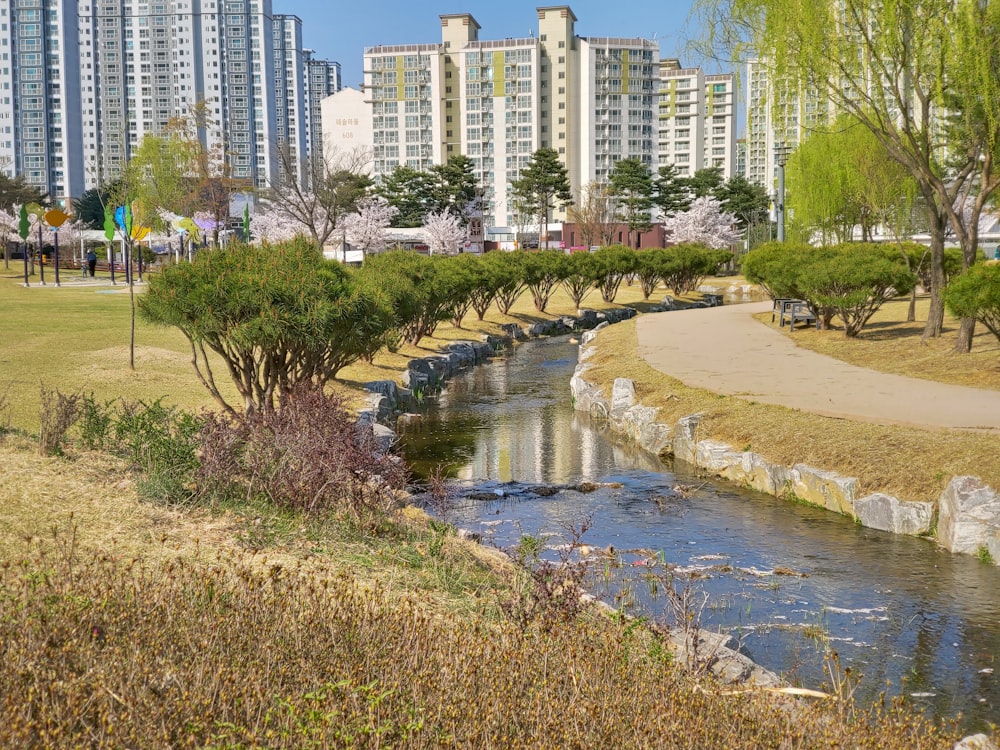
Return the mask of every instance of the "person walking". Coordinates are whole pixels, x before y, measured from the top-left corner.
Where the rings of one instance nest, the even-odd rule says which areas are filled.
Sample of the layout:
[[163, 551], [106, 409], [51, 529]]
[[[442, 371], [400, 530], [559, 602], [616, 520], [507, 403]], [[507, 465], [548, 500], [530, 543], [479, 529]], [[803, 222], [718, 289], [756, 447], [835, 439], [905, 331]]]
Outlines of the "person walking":
[[97, 256], [94, 250], [92, 248], [87, 255], [87, 263], [90, 277], [94, 277], [96, 272]]

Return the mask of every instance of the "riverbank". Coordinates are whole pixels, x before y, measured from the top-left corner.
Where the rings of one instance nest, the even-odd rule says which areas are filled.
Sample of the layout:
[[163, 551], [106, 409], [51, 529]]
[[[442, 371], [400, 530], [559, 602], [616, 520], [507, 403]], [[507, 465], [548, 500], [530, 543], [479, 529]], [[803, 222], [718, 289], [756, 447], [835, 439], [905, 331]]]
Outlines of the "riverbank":
[[[583, 409], [596, 399], [610, 412], [614, 409], [614, 380], [625, 375], [634, 383], [634, 402], [647, 408], [642, 419], [659, 427], [624, 426], [642, 442], [637, 430], [646, 429], [646, 448], [670, 454], [706, 470], [770, 494], [791, 496], [857, 518], [860, 523], [896, 533], [933, 534], [950, 550], [976, 554], [991, 561], [1000, 558], [1000, 533], [993, 534], [986, 515], [998, 500], [990, 487], [1000, 486], [1000, 460], [982, 434], [964, 431], [929, 430], [899, 425], [880, 425], [830, 417], [696, 388], [653, 368], [643, 357], [633, 322], [602, 331], [579, 371], [574, 392]], [[688, 372], [701, 365], [678, 360], [677, 372]], [[657, 353], [663, 370], [671, 364]], [[738, 356], [729, 365], [739, 372]], [[793, 369], [784, 376], [796, 377]]]

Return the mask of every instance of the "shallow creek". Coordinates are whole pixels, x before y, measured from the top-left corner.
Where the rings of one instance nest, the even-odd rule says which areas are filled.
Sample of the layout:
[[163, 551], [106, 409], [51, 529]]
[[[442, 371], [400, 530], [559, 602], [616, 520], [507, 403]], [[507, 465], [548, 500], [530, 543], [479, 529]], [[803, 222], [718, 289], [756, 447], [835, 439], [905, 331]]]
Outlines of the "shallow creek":
[[[616, 444], [612, 435], [573, 410], [568, 384], [577, 360], [577, 347], [564, 337], [524, 344], [511, 353], [449, 382], [444, 393], [401, 437], [404, 453], [418, 475], [442, 463], [461, 486], [451, 521], [483, 535], [485, 543], [509, 550], [525, 535], [545, 539], [545, 557], [556, 559], [576, 528], [589, 519], [590, 527], [582, 540], [592, 564], [594, 590], [611, 604], [669, 622], [664, 597], [652, 595], [650, 580], [671, 568], [676, 580], [709, 595], [701, 614], [703, 627], [730, 633], [752, 659], [796, 684], [815, 688], [824, 684], [823, 655], [827, 647], [838, 652], [841, 666], [863, 675], [857, 695], [866, 702], [884, 691], [905, 696], [937, 717], [963, 716], [963, 725], [972, 730], [1000, 717], [1000, 568], [940, 550], [931, 542], [864, 529], [846, 518], [695, 475], [689, 469], [665, 465], [649, 454]], [[603, 485], [592, 491], [569, 489], [583, 481]]]

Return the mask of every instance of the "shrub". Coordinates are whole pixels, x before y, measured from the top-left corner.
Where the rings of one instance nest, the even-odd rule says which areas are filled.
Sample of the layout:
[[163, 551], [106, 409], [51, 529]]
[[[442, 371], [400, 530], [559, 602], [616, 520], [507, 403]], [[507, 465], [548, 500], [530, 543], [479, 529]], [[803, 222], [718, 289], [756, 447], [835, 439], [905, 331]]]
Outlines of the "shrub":
[[406, 477], [404, 468], [394, 457], [381, 451], [369, 430], [360, 429], [346, 409], [340, 397], [303, 384], [287, 394], [276, 409], [250, 413], [243, 417], [209, 415], [201, 434], [201, 462], [197, 477], [198, 491], [208, 500], [261, 499], [281, 507], [307, 511], [346, 510], [356, 517], [366, 518], [386, 512], [396, 506], [396, 491], [404, 486]]
[[507, 315], [509, 311], [526, 289], [524, 268], [526, 261], [526, 255], [525, 251], [503, 252], [494, 251], [485, 255], [483, 259], [488, 272], [492, 280], [491, 286], [496, 290], [494, 298], [501, 313]]
[[839, 246], [830, 253], [822, 253], [813, 258], [800, 269], [798, 279], [805, 300], [816, 310], [834, 310], [844, 323], [846, 336], [855, 337], [885, 301], [899, 295], [909, 293], [917, 278], [905, 268], [900, 260], [888, 260], [878, 246], [853, 244]]
[[956, 316], [973, 318], [984, 325], [1000, 341], [1000, 264], [979, 264], [970, 268], [952, 280], [945, 290], [944, 297], [946, 305], [951, 313]]
[[565, 260], [566, 267], [562, 283], [564, 289], [578, 310], [586, 294], [594, 287], [596, 271], [592, 254], [588, 252], [573, 252]]
[[636, 253], [631, 249], [622, 245], [615, 245], [599, 248], [593, 255], [593, 261], [597, 288], [601, 291], [602, 299], [607, 303], [613, 303], [622, 282], [627, 276], [636, 270]]
[[525, 263], [522, 270], [526, 286], [532, 295], [535, 308], [540, 312], [544, 312], [553, 291], [558, 283], [564, 278], [568, 271], [568, 256], [560, 250], [541, 250], [535, 253], [526, 254], [524, 258]]
[[690, 292], [697, 288], [704, 276], [715, 274], [722, 264], [730, 261], [733, 256], [730, 251], [710, 248], [697, 244], [683, 243], [667, 249], [664, 254], [664, 264], [661, 269], [661, 276], [666, 286], [670, 288], [678, 295]]
[[44, 455], [52, 455], [60, 452], [62, 443], [66, 433], [79, 417], [82, 397], [80, 394], [64, 394], [57, 389], [51, 390], [41, 385], [41, 398], [39, 444], [39, 454]]
[[274, 401], [301, 379], [321, 386], [336, 376], [340, 369], [364, 356], [370, 346], [394, 320], [383, 300], [358, 288], [351, 274], [335, 261], [324, 260], [320, 250], [302, 238], [277, 245], [244, 246], [229, 252], [199, 253], [193, 262], [170, 267], [150, 278], [149, 289], [139, 302], [141, 314], [152, 323], [177, 327], [190, 341], [193, 365], [200, 380], [224, 410], [236, 413], [216, 386], [209, 350], [222, 358], [247, 410], [272, 408]]

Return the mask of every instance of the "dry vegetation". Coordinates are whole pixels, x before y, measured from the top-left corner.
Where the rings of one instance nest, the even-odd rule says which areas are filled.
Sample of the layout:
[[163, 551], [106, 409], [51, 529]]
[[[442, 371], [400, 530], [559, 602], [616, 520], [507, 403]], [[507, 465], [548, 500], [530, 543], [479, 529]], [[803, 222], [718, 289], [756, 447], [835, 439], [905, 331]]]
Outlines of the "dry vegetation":
[[659, 418], [666, 423], [697, 412], [705, 415], [699, 427], [699, 437], [720, 439], [740, 450], [754, 450], [772, 461], [788, 465], [804, 463], [860, 479], [859, 493], [883, 491], [911, 500], [936, 500], [952, 475], [974, 474], [993, 486], [1000, 486], [1000, 457], [991, 441], [976, 433], [921, 430], [899, 426], [882, 426], [817, 416], [779, 406], [766, 405], [723, 396], [689, 386], [653, 369], [638, 355], [634, 321], [604, 329], [597, 338], [597, 354], [588, 360], [596, 365], [585, 377], [609, 391], [614, 378], [627, 376], [635, 381], [638, 401], [661, 409]]
[[[834, 748], [948, 748], [954, 732], [933, 727], [902, 709], [880, 706], [864, 712], [834, 701], [792, 707], [759, 693], [736, 694], [704, 678], [698, 681], [680, 672], [660, 643], [641, 627], [589, 615], [554, 627], [519, 626], [496, 605], [511, 594], [497, 573], [506, 569], [510, 581], [520, 580], [505, 562], [486, 563], [453, 537], [441, 548], [427, 532], [408, 531], [406, 522], [380, 538], [350, 542], [330, 523], [317, 533], [341, 537], [309, 540], [304, 530], [291, 532], [263, 552], [248, 551], [240, 531], [250, 519], [175, 512], [138, 504], [126, 483], [100, 479], [117, 468], [91, 456], [45, 460], [5, 446], [1, 456], [16, 481], [5, 487], [0, 588], [0, 746], [25, 748], [94, 747], [324, 748], [333, 747], [509, 747]], [[461, 589], [466, 608], [455, 607], [455, 592], [426, 570], [434, 566], [454, 572], [477, 568], [480, 585]], [[45, 494], [31, 489], [44, 477]], [[24, 506], [44, 507], [38, 518]]]

